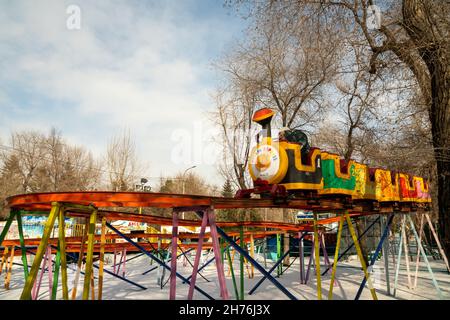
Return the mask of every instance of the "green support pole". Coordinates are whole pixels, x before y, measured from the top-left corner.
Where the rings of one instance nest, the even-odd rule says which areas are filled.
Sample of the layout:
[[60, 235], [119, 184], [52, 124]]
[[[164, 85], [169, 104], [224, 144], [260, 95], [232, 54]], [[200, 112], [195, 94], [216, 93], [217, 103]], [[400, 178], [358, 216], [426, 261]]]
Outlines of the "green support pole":
[[65, 218], [64, 210], [60, 210], [59, 217], [59, 237], [58, 246], [59, 250], [58, 251], [60, 255], [61, 273], [62, 286], [63, 298], [64, 300], [68, 300], [68, 296], [67, 273], [67, 266], [66, 253], [65, 230]]
[[51, 296], [51, 300], [56, 300], [57, 290], [59, 277], [59, 273], [61, 261], [61, 259], [60, 244], [58, 243], [57, 247], [57, 251], [55, 259], [55, 267], [53, 277], [53, 284]]
[[17, 211], [16, 214], [16, 220], [17, 218], [19, 236], [21, 248], [22, 258], [22, 262], [24, 270], [24, 278], [26, 281], [26, 277], [27, 279], [29, 273], [28, 268], [28, 264], [26, 252], [24, 237], [23, 233], [22, 218], [21, 213]]
[[53, 202], [52, 207], [46, 222], [42, 238], [37, 250], [30, 272], [26, 280], [26, 282], [20, 298], [22, 300], [31, 300], [31, 291], [34, 283], [36, 279], [39, 268], [51, 234], [56, 218], [58, 215], [61, 206], [58, 202]]
[[[281, 257], [281, 235], [279, 234], [276, 235], [277, 245], [277, 262]], [[280, 276], [282, 272], [282, 264], [280, 263], [277, 268], [277, 276]]]
[[[244, 257], [241, 253], [240, 258], [240, 300], [244, 300]], [[240, 229], [240, 246], [244, 251], [244, 233], [243, 226], [241, 226]]]
[[224, 253], [225, 255], [224, 251], [223, 240], [222, 238], [219, 238], [219, 242], [221, 254], [222, 264], [224, 261]]
[[233, 285], [235, 293], [236, 299], [237, 300], [239, 300], [239, 292], [238, 290], [233, 267], [230, 252], [230, 248], [228, 247], [226, 251], [227, 257], [229, 264], [232, 277]]
[[10, 215], [3, 229], [1, 234], [0, 235], [0, 247], [3, 241], [6, 236], [7, 232], [8, 232], [14, 218], [16, 214], [16, 212], [12, 210], [10, 211]]

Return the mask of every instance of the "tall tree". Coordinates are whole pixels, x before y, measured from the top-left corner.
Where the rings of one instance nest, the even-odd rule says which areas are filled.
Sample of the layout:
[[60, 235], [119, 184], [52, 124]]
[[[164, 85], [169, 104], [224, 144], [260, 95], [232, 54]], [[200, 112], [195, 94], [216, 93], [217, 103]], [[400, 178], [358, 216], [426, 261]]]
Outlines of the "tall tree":
[[[421, 95], [427, 106], [431, 132], [437, 179], [440, 234], [447, 254], [450, 255], [450, 182], [450, 23], [450, 2], [437, 0], [404, 0], [400, 2], [395, 0], [379, 2], [371, 0], [301, 0], [279, 1], [270, 0], [264, 1], [255, 0], [249, 2], [255, 4], [252, 14], [268, 17], [278, 16], [289, 21], [297, 21], [312, 15], [326, 21], [331, 18], [338, 22], [333, 25], [334, 30], [352, 36], [356, 33], [361, 44], [366, 48], [369, 59], [370, 73], [379, 74], [385, 68], [402, 68], [412, 75], [420, 89]], [[397, 61], [397, 65], [388, 64], [389, 59]]]

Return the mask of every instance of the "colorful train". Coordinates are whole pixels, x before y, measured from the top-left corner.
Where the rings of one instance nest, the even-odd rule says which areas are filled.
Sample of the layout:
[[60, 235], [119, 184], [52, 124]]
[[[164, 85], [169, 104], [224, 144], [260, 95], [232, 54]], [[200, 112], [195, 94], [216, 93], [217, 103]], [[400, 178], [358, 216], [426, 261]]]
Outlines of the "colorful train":
[[309, 146], [306, 135], [298, 130], [289, 130], [280, 132], [278, 139], [272, 139], [271, 128], [271, 121], [274, 113], [271, 109], [263, 108], [254, 113], [253, 120], [263, 127], [257, 138], [257, 144], [250, 152], [248, 169], [255, 186], [280, 186], [290, 194], [306, 193], [327, 197], [343, 197], [355, 200], [365, 200], [383, 202], [402, 202], [431, 203], [431, 198], [427, 181], [421, 177], [379, 168], [371, 168], [354, 160], [346, 161], [335, 154], [313, 147]]

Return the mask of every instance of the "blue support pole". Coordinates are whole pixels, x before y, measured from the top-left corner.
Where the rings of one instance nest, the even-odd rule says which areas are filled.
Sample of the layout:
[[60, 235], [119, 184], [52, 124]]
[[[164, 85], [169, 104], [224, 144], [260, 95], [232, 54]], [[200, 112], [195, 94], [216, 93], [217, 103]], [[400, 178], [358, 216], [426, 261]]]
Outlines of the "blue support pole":
[[[143, 290], [146, 290], [147, 288], [141, 285], [123, 277], [108, 270], [104, 269], [103, 271], [108, 274], [112, 276], [122, 280]], [[75, 259], [76, 259], [76, 256], [74, 254], [67, 252], [66, 253], [67, 255]], [[99, 266], [95, 264], [93, 264], [93, 267], [97, 269], [99, 269]], [[84, 274], [83, 272], [80, 273]], [[54, 247], [53, 245], [52, 247]]]
[[133, 257], [121, 262], [117, 263], [111, 267], [119, 266], [124, 263], [128, 262], [137, 258], [144, 255], [142, 252], [141, 254], [139, 254]]
[[[268, 272], [270, 274], [272, 273], [290, 252], [291, 250], [289, 249], [282, 255], [274, 265]], [[250, 295], [254, 293], [259, 286], [267, 279], [267, 276], [265, 276], [258, 281], [258, 282], [249, 292]]]
[[267, 272], [264, 267], [263, 267], [244, 250], [231, 239], [221, 228], [217, 227], [217, 230], [221, 237], [222, 237], [240, 254], [244, 256], [247, 260], [248, 261], [265, 276], [279, 289], [291, 299], [294, 300], [298, 300], [295, 296], [290, 293], [286, 288]]
[[[374, 254], [372, 256], [370, 263], [368, 267], [368, 271], [370, 274], [372, 266], [376, 263], [375, 262], [377, 257], [383, 246], [383, 243], [387, 236], [392, 222], [394, 217], [394, 213], [391, 213], [388, 218], [388, 220], [383, 232], [382, 236], [379, 242]], [[361, 294], [365, 286], [367, 279], [364, 277], [359, 288], [357, 293], [355, 297], [355, 300], [359, 300]]]
[[[358, 243], [362, 237], [375, 225], [375, 223], [379, 221], [380, 217], [377, 217], [377, 219], [367, 227], [364, 231], [358, 238]], [[337, 261], [339, 261], [349, 250], [353, 248], [354, 244], [353, 242], [345, 251], [340, 254]], [[334, 263], [332, 265], [328, 266], [325, 270], [321, 275], [323, 276], [333, 267]]]
[[[290, 253], [291, 249], [289, 249], [282, 256], [268, 272], [271, 274], [283, 260], [286, 256]], [[265, 275], [263, 278], [259, 280], [259, 281], [249, 292], [250, 295], [254, 293], [256, 290], [267, 278]], [[300, 246], [300, 242], [306, 234], [305, 232], [299, 239], [299, 244]]]
[[[166, 264], [153, 254], [144, 249], [143, 247], [129, 238], [114, 227], [110, 224], [111, 223], [106, 222], [106, 225], [112, 230], [128, 242], [152, 259], [167, 270], [171, 272], [171, 268], [168, 266]], [[206, 297], [210, 299], [210, 300], [214, 300], [214, 298], [210, 296], [210, 295], [200, 288], [196, 286], [194, 288]], [[185, 282], [189, 283], [190, 285], [190, 281], [183, 276], [177, 272], [176, 271], [176, 276]]]
[[[145, 275], [154, 270], [158, 268], [160, 266], [156, 266], [152, 267], [152, 268], [148, 270], [141, 274], [144, 275]], [[195, 249], [193, 248], [191, 248], [187, 250], [183, 253], [180, 253], [177, 257], [177, 259], [187, 253]], [[171, 261], [171, 257], [170, 259], [169, 257], [168, 262]]]

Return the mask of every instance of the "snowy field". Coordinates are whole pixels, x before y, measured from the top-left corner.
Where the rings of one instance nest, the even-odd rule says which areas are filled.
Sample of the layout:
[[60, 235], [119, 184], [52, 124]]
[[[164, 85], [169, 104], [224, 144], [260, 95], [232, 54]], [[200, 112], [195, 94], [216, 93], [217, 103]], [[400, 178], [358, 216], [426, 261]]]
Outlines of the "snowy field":
[[[103, 292], [103, 300], [169, 299], [169, 282], [162, 290], [158, 282], [158, 270], [156, 269], [145, 275], [141, 274], [157, 264], [151, 265], [151, 260], [146, 256], [141, 256], [126, 263], [126, 278], [147, 288], [143, 290], [105, 273]], [[377, 289], [377, 295], [380, 300], [394, 299], [421, 300], [438, 299], [438, 295], [424, 262], [421, 262], [419, 270], [417, 288], [409, 291], [405, 262], [403, 258], [395, 297], [387, 295], [383, 261], [378, 261], [375, 266], [373, 276], [374, 284]], [[363, 277], [363, 273], [359, 266], [358, 260], [353, 259], [339, 264], [337, 270], [338, 285], [334, 289], [334, 300], [344, 299], [353, 300]], [[300, 300], [316, 300], [316, 279], [314, 269], [311, 269], [310, 281], [306, 284], [300, 284], [299, 262], [297, 258], [292, 265], [281, 277], [276, 279]], [[255, 278], [249, 279], [245, 270], [245, 300], [271, 299], [289, 299], [267, 279], [251, 296], [247, 293], [263, 276], [255, 269]], [[5, 291], [4, 285], [5, 273], [0, 276], [0, 300], [12, 300], [19, 299], [24, 283], [22, 266], [14, 264], [11, 278], [10, 289]], [[199, 276], [197, 278], [197, 285], [216, 299], [220, 300], [218, 282], [214, 263], [210, 263], [201, 273], [208, 281]], [[430, 256], [431, 265], [436, 279], [442, 292], [444, 299], [450, 299], [450, 275], [446, 272], [443, 260], [435, 261]], [[42, 282], [38, 299], [48, 300], [48, 273], [45, 273]], [[177, 299], [187, 299], [188, 286], [177, 279]], [[179, 257], [177, 267], [179, 272], [186, 277], [190, 276], [192, 268], [189, 264], [183, 265], [183, 259]], [[330, 282], [330, 274], [322, 277], [322, 293], [323, 299], [327, 299]], [[76, 264], [70, 264], [68, 270], [69, 290], [71, 290], [75, 272]], [[394, 285], [395, 266], [390, 258], [390, 269], [391, 293]], [[233, 284], [231, 276], [227, 276], [227, 285], [231, 298], [235, 299]], [[372, 299], [367, 285], [360, 299]], [[106, 255], [106, 269], [112, 271], [111, 255]], [[78, 291], [78, 299], [81, 299], [83, 276], [81, 274]], [[239, 264], [236, 258], [234, 265], [238, 285]], [[415, 259], [410, 265], [412, 270], [411, 281], [414, 282]], [[193, 299], [207, 299], [201, 293], [196, 292]], [[273, 265], [273, 261], [267, 259], [267, 271]], [[61, 286], [59, 286], [57, 299], [62, 299]], [[16, 257], [14, 263], [21, 263], [20, 257]], [[225, 263], [225, 274], [228, 275], [228, 265]], [[168, 272], [166, 272], [164, 282], [168, 279]], [[262, 258], [258, 257], [258, 261], [263, 264]], [[193, 261], [194, 254], [189, 259]], [[134, 257], [131, 253], [128, 258]], [[94, 268], [96, 276], [98, 271]], [[325, 267], [322, 263], [321, 270]]]

